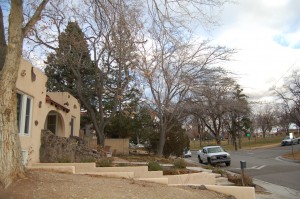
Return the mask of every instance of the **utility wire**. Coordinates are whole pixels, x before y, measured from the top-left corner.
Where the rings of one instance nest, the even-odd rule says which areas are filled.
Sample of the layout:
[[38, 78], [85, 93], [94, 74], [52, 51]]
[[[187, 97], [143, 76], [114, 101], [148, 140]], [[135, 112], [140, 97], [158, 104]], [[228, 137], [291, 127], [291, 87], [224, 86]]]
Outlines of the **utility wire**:
[[276, 84], [290, 71], [296, 64], [300, 59], [299, 57], [292, 65], [291, 63], [291, 65], [285, 72], [275, 83], [274, 87], [276, 87]]

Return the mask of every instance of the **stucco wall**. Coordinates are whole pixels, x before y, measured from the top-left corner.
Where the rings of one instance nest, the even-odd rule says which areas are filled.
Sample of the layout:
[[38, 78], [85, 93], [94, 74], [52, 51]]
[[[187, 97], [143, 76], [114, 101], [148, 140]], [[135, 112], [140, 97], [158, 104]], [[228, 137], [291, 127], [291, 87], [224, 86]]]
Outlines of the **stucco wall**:
[[[20, 135], [21, 148], [29, 153], [30, 162], [39, 162], [39, 155], [40, 139], [41, 131], [44, 127], [44, 124], [47, 113], [44, 108], [45, 108], [46, 84], [47, 78], [40, 70], [36, 68], [32, 68], [32, 65], [28, 62], [22, 59], [21, 58], [21, 62], [16, 85], [18, 92], [32, 97], [32, 115], [30, 125], [31, 126], [30, 131], [28, 135]], [[33, 70], [33, 77], [36, 76], [32, 80], [31, 70]]]
[[[41, 131], [44, 129], [47, 116], [50, 111], [55, 111], [59, 115], [60, 119], [60, 127], [58, 130], [58, 135], [61, 136], [68, 137], [70, 134], [70, 128], [71, 130], [70, 122], [72, 117], [76, 118], [75, 119], [74, 130], [74, 135], [77, 136], [79, 135], [80, 122], [80, 106], [77, 100], [72, 96], [68, 93], [46, 93], [46, 86], [47, 78], [40, 70], [34, 67], [28, 62], [22, 59], [21, 60], [20, 67], [19, 71], [16, 85], [18, 93], [24, 94], [30, 96], [32, 100], [31, 118], [30, 125], [30, 131], [28, 135], [20, 135], [21, 146], [22, 150], [28, 153], [28, 165], [34, 163], [39, 162], [39, 150], [41, 142]], [[48, 103], [46, 103], [46, 94], [50, 96], [60, 104], [71, 110], [67, 113]], [[64, 105], [67, 101], [69, 105]]]
[[114, 139], [106, 138], [105, 141], [105, 146], [111, 146], [111, 148], [110, 149], [114, 156], [116, 154], [128, 155], [129, 153], [129, 139]]
[[58, 109], [54, 106], [51, 105], [47, 103], [46, 105], [48, 110], [52, 110], [60, 112], [62, 112], [64, 123], [64, 130], [65, 134], [63, 135], [58, 135], [60, 136], [69, 137], [69, 136], [71, 132], [71, 124], [70, 126], [71, 118], [73, 117], [75, 118], [74, 131], [74, 136], [79, 136], [80, 124], [80, 105], [77, 99], [75, 98], [67, 92], [47, 92], [47, 95], [51, 97], [54, 101], [62, 105], [70, 110], [68, 113], [64, 113], [63, 111]]

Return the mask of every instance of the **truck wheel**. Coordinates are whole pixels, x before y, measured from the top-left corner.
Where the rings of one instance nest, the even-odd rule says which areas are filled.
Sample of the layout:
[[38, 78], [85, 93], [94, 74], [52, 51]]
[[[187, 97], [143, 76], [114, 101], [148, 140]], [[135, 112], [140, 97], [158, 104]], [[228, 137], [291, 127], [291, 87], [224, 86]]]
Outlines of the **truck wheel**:
[[226, 166], [230, 166], [231, 164], [231, 162], [226, 162], [226, 164], [225, 162]]
[[212, 165], [210, 158], [207, 158], [207, 163], [210, 165]]
[[198, 156], [199, 163], [203, 163], [202, 158], [201, 160], [200, 156]]

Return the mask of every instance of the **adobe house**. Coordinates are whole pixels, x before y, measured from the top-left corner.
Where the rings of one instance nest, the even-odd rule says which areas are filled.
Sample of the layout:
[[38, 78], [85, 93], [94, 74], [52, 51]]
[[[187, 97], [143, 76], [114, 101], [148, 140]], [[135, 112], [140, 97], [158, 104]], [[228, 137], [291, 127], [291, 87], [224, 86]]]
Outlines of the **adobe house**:
[[17, 89], [17, 119], [22, 152], [23, 162], [24, 165], [30, 165], [39, 162], [39, 151], [41, 143], [41, 131], [44, 129], [48, 129], [56, 135], [63, 137], [75, 136], [79, 136], [80, 124], [80, 105], [77, 99], [67, 92], [46, 92], [46, 88], [47, 76], [43, 74], [40, 70], [34, 67], [28, 62], [22, 59], [21, 62], [16, 85]]

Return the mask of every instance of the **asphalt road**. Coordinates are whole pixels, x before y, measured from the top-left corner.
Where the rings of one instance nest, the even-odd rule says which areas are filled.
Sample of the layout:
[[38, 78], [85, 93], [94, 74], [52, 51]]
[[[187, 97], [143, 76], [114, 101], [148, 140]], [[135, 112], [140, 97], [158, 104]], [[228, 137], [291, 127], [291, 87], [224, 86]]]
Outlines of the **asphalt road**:
[[[259, 149], [253, 149], [234, 151], [230, 151], [231, 157], [231, 166], [226, 168], [225, 164], [221, 164], [222, 169], [237, 173], [241, 173], [240, 164], [240, 160], [246, 161], [246, 165], [245, 174], [246, 174], [256, 179], [262, 180], [274, 184], [279, 185], [300, 191], [300, 163], [285, 161], [278, 157], [293, 150], [291, 146], [278, 146], [278, 147]], [[192, 156], [190, 159], [196, 162], [198, 162], [196, 151], [192, 151]], [[300, 144], [296, 145], [293, 145], [293, 149], [296, 151], [300, 150]]]

